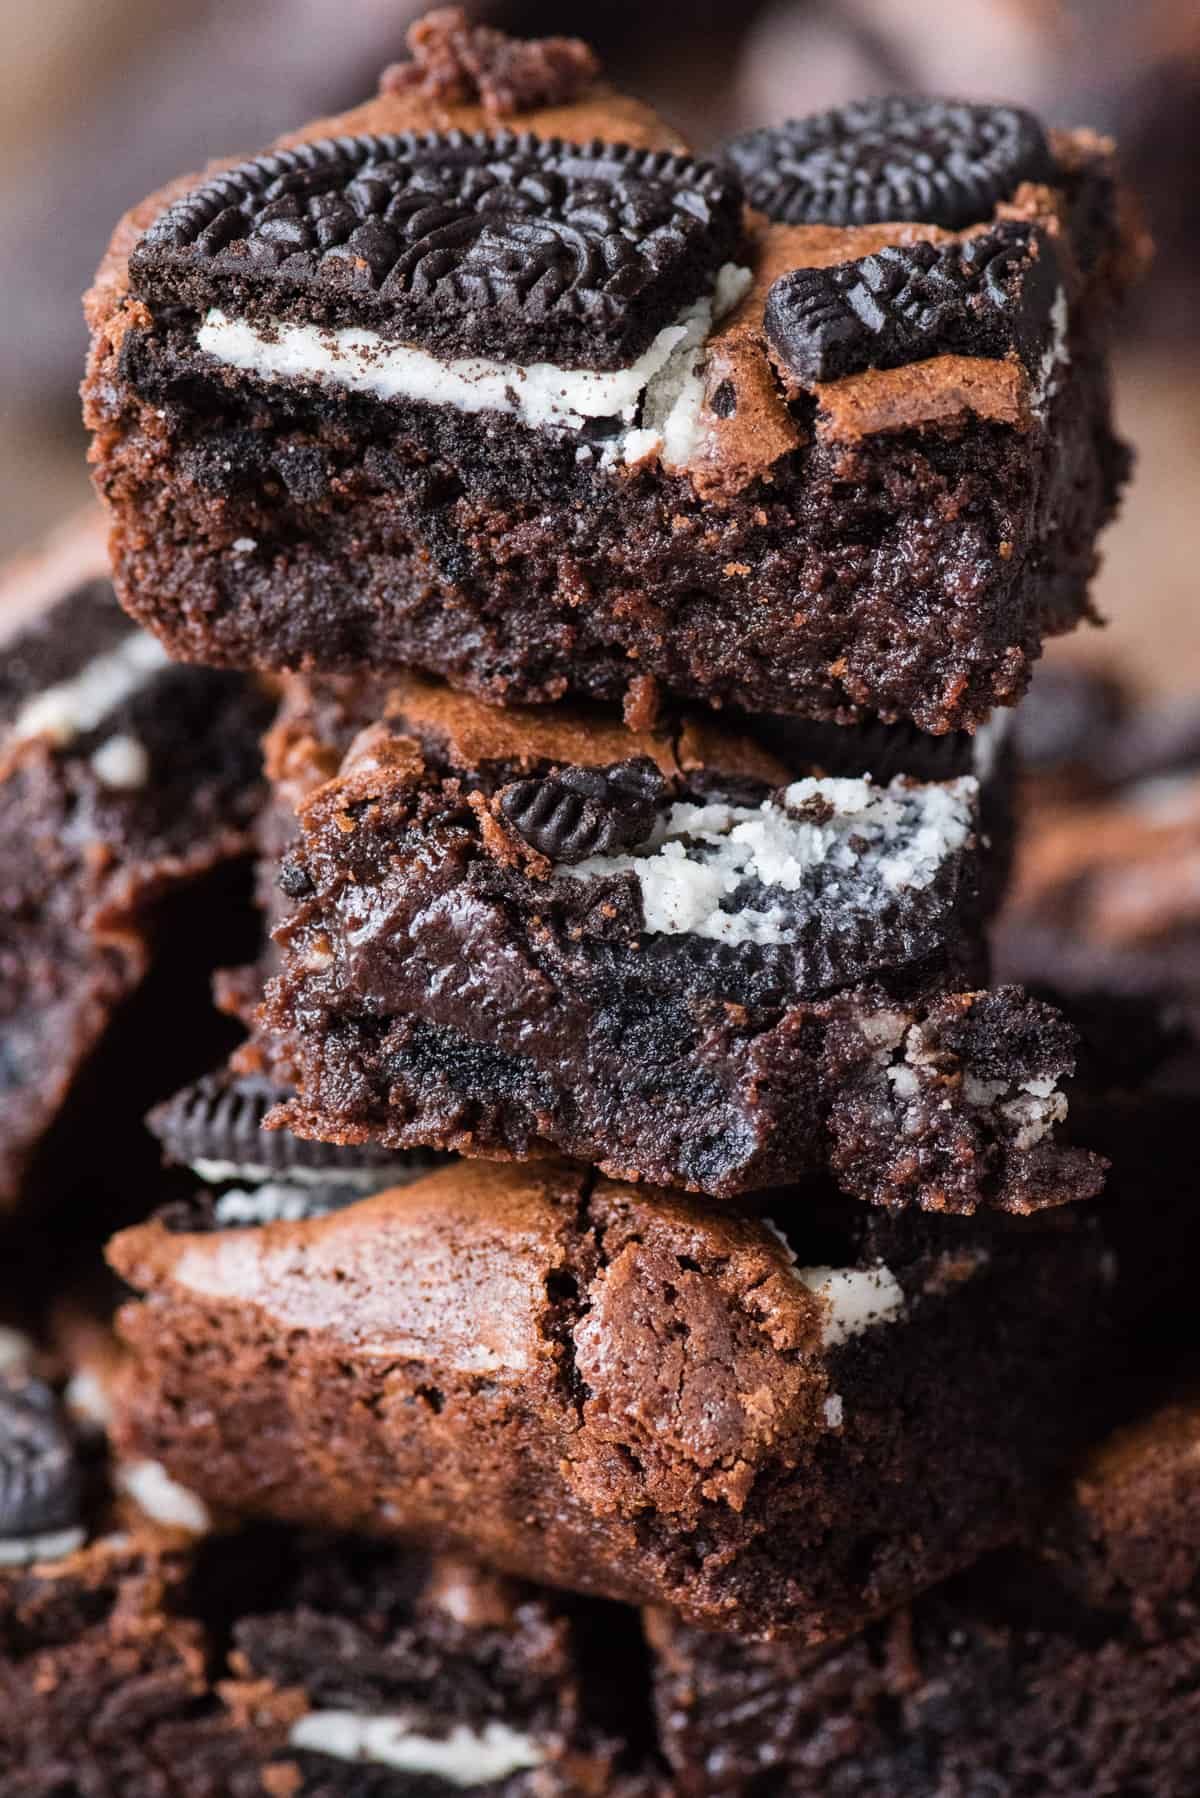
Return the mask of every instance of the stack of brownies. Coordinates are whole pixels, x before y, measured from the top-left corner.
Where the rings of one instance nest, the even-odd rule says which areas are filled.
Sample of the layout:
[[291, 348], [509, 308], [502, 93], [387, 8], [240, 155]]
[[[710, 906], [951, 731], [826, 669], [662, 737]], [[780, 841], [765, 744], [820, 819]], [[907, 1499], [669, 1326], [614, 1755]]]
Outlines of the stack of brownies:
[[[544, 1798], [638, 1795], [1180, 1793], [1200, 1782], [1200, 1404], [1182, 1372], [1194, 1087], [1166, 995], [1135, 978], [1066, 1014], [1042, 993], [990, 982], [989, 934], [1013, 855], [1010, 718], [1045, 639], [1088, 616], [1088, 581], [1127, 466], [1109, 419], [1107, 352], [1118, 303], [1144, 252], [1103, 141], [1006, 107], [892, 97], [746, 133], [700, 162], [650, 110], [612, 91], [578, 41], [515, 42], [447, 10], [426, 19], [366, 105], [153, 195], [121, 224], [86, 304], [94, 341], [84, 391], [118, 610], [89, 525], [9, 580], [0, 798], [6, 817], [0, 1175], [45, 1259], [47, 1186], [84, 1114], [115, 1143], [148, 1101], [162, 1170], [114, 1147], [57, 1177], [59, 1211], [131, 1222], [108, 1249], [128, 1295], [115, 1335], [96, 1280], [63, 1274], [35, 1332], [0, 1331], [0, 1798], [423, 1798], [455, 1790]], [[219, 964], [220, 1018], [190, 993]], [[237, 885], [254, 851], [257, 912]], [[0, 1291], [15, 1327], [33, 1298]]]

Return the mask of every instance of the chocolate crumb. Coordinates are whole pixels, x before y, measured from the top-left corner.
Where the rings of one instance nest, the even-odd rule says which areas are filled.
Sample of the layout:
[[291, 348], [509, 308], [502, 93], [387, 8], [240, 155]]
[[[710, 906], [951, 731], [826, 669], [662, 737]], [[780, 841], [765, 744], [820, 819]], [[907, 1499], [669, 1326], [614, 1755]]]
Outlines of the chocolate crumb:
[[381, 94], [421, 92], [430, 99], [452, 104], [479, 103], [492, 118], [507, 118], [539, 108], [569, 104], [596, 80], [600, 69], [595, 55], [582, 40], [562, 36], [520, 42], [491, 27], [472, 23], [462, 7], [441, 7], [413, 24], [406, 37], [413, 60], [389, 65], [380, 77]]

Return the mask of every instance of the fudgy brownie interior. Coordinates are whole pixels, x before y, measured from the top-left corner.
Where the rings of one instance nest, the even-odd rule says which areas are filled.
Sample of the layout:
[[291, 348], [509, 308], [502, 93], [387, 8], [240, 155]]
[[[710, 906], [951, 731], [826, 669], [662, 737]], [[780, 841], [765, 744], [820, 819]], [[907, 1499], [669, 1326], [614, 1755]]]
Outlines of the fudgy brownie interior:
[[975, 777], [935, 784], [802, 774], [758, 746], [697, 720], [636, 734], [568, 710], [497, 712], [413, 678], [397, 686], [293, 683], [269, 753], [278, 798], [300, 804], [301, 837], [282, 863], [281, 971], [269, 985], [258, 1040], [298, 1090], [275, 1117], [314, 1137], [522, 1156], [548, 1145], [619, 1172], [728, 1195], [831, 1164], [856, 1195], [958, 1210], [987, 1202], [1022, 1211], [1095, 1191], [1094, 1169], [1052, 1146], [1071, 1058], [1070, 1033], [1017, 992], [949, 996], [982, 973]]

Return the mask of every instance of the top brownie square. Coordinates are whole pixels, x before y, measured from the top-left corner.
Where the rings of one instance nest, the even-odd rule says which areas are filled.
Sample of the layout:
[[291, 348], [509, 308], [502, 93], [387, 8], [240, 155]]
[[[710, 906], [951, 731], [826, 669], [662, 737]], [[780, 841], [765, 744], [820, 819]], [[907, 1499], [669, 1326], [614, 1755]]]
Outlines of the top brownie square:
[[496, 100], [484, 71], [461, 71], [449, 97], [425, 64], [349, 115], [316, 123], [259, 158], [154, 195], [120, 227], [88, 303], [94, 341], [85, 398], [100, 489], [112, 506], [115, 577], [125, 603], [184, 660], [322, 673], [424, 669], [499, 703], [555, 701], [569, 691], [648, 713], [659, 692], [797, 718], [909, 720], [928, 733], [971, 728], [1021, 695], [1044, 639], [1084, 617], [1097, 533], [1113, 510], [1126, 463], [1110, 427], [1105, 356], [1112, 311], [1141, 252], [1121, 205], [1109, 146], [1088, 132], [1050, 133], [1020, 109], [908, 98], [866, 102], [733, 140], [715, 166], [692, 160], [661, 121], [619, 99], [575, 60], [562, 79]]

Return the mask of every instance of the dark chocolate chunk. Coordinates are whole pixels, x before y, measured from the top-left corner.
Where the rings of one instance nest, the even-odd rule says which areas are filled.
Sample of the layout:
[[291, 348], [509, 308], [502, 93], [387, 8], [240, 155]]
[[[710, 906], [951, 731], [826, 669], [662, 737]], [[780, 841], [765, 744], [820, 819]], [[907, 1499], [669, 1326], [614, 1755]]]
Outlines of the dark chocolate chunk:
[[54, 1393], [43, 1382], [25, 1374], [10, 1374], [0, 1379], [0, 1539], [31, 1537], [71, 1528], [80, 1521], [81, 1487], [74, 1444]]
[[150, 1113], [147, 1122], [169, 1161], [180, 1165], [213, 1164], [230, 1170], [230, 1177], [285, 1179], [296, 1172], [327, 1172], [332, 1183], [340, 1177], [350, 1180], [363, 1170], [394, 1167], [397, 1156], [377, 1147], [346, 1147], [301, 1139], [284, 1130], [265, 1130], [262, 1125], [269, 1111], [287, 1099], [287, 1093], [262, 1077], [213, 1074], [182, 1090]]
[[1015, 350], [1032, 368], [1050, 337], [1059, 273], [1049, 238], [1025, 224], [1007, 223], [968, 239], [938, 246], [927, 243], [886, 247], [875, 254], [828, 268], [796, 269], [779, 278], [769, 291], [764, 317], [765, 332], [779, 362], [801, 382], [829, 381], [868, 368], [889, 368], [944, 354], [1001, 358]]
[[450, 132], [322, 140], [256, 159], [206, 183], [168, 209], [143, 237], [129, 261], [136, 293], [154, 306], [221, 304], [235, 311], [334, 325], [352, 323], [440, 353], [473, 353], [602, 369], [631, 363], [683, 307], [705, 291], [736, 248], [741, 228], [741, 194], [735, 175], [675, 154], [596, 142], [584, 147], [525, 135]]
[[1040, 122], [1023, 109], [938, 99], [895, 96], [861, 101], [775, 127], [755, 129], [732, 139], [724, 156], [743, 178], [749, 202], [775, 220], [791, 224], [859, 225], [913, 219], [953, 229], [984, 220], [1023, 181], [1051, 181], [1055, 165]]
[[571, 865], [595, 855], [608, 855], [638, 846], [649, 838], [667, 786], [654, 762], [642, 756], [604, 769], [571, 766], [551, 774], [516, 782], [499, 794], [500, 809], [511, 825], [533, 849], [555, 861]]

